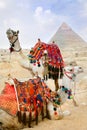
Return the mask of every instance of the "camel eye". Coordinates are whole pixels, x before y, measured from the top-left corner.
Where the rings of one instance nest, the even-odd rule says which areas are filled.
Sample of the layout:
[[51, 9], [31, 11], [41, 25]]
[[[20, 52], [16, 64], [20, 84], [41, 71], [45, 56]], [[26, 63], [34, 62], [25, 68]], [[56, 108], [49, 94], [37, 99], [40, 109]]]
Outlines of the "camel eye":
[[82, 67], [79, 67], [79, 69], [82, 69]]
[[70, 69], [71, 73], [73, 70], [74, 69]]
[[55, 107], [52, 109], [55, 111], [58, 109]]

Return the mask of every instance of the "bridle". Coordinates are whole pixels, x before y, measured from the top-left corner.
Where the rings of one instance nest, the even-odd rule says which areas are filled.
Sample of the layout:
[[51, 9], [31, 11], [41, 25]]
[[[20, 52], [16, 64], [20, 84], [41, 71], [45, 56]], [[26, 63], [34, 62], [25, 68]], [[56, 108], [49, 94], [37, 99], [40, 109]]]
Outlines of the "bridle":
[[[73, 67], [72, 72], [69, 72], [65, 70], [64, 73], [71, 81], [73, 78], [73, 76], [72, 76], [74, 72], [74, 68]], [[70, 74], [71, 74], [71, 76], [67, 75]]]
[[18, 40], [18, 36], [17, 39], [12, 43], [10, 44], [14, 45], [14, 43]]
[[18, 38], [19, 37], [17, 37], [14, 42], [13, 41], [10, 45], [10, 49], [11, 49], [16, 52], [20, 52], [21, 50], [21, 49], [20, 47], [17, 51], [15, 48], [15, 43], [17, 42]]

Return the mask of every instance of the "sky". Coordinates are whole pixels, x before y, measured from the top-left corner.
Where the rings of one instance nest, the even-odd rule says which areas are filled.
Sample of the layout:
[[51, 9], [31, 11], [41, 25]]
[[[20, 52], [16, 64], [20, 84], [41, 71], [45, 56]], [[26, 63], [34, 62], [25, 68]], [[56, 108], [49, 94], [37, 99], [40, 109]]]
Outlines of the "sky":
[[38, 38], [47, 43], [56, 32], [63, 22], [67, 23], [71, 28], [87, 42], [87, 0], [44, 0], [0, 0], [0, 48], [6, 48], [8, 49], [10, 45], [6, 35], [6, 31], [10, 28], [16, 31], [19, 30], [19, 40], [22, 47], [27, 49], [33, 47], [37, 41]]

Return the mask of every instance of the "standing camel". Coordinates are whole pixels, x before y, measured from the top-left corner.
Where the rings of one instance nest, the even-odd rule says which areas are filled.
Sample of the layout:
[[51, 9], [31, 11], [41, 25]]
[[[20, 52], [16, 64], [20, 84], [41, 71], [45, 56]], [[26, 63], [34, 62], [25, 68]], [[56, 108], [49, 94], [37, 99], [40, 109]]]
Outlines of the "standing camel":
[[58, 79], [63, 77], [63, 73], [64, 63], [60, 50], [56, 44], [55, 43], [47, 44], [43, 42], [39, 41], [41, 40], [39, 38], [38, 41], [35, 45], [30, 51], [28, 56], [26, 59], [23, 53], [22, 49], [20, 45], [19, 39], [18, 37], [19, 31], [14, 31], [10, 29], [8, 29], [6, 33], [7, 33], [7, 36], [10, 43], [10, 53], [15, 52], [19, 53], [22, 59], [21, 60], [21, 64], [23, 67], [31, 69], [34, 74], [39, 73], [37, 74], [41, 76], [39, 77], [43, 77], [46, 81], [48, 78], [54, 81], [55, 88], [56, 92], [59, 88], [59, 86]]

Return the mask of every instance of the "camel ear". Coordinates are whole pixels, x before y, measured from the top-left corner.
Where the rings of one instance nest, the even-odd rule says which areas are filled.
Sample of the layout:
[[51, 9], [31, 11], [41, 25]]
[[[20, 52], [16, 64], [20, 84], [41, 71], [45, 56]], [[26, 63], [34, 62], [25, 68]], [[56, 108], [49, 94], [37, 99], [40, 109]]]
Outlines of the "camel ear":
[[17, 34], [19, 34], [19, 30], [17, 30]]

